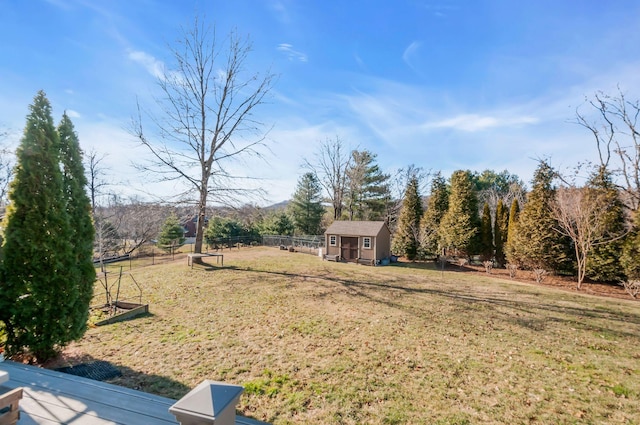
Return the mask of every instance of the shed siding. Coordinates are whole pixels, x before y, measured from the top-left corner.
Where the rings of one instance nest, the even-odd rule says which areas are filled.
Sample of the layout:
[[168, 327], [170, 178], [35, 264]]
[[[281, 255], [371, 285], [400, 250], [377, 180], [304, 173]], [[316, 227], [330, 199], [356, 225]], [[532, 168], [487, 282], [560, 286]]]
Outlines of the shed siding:
[[325, 243], [326, 249], [326, 254], [329, 255], [340, 255], [340, 236], [338, 235], [334, 235], [332, 236], [336, 236], [336, 245], [331, 247], [330, 242], [330, 236], [332, 235], [327, 234]]
[[391, 253], [391, 249], [390, 232], [386, 226], [380, 231], [380, 232], [376, 240], [376, 255], [377, 255], [376, 259], [379, 260], [390, 257]]
[[[345, 221], [336, 221], [325, 231], [325, 246], [327, 255], [341, 255], [341, 237], [358, 237], [358, 258], [366, 260], [381, 260], [390, 256], [391, 250], [390, 232], [388, 227], [382, 222], [377, 222], [355, 221], [351, 222]], [[364, 248], [364, 237], [372, 238], [370, 248]], [[331, 236], [335, 236], [336, 242], [335, 246], [330, 246]]]
[[364, 240], [365, 236], [361, 237], [360, 236], [359, 245], [360, 259], [371, 260], [376, 259], [375, 244], [376, 236], [367, 236], [365, 237], [370, 237], [371, 241], [371, 248], [364, 248]]

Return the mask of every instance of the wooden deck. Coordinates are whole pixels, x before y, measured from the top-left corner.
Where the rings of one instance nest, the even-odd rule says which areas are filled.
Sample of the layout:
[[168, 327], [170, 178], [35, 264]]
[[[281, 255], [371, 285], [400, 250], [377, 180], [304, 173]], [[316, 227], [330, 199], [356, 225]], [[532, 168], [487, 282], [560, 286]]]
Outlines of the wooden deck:
[[[11, 388], [21, 387], [24, 389], [23, 398], [20, 402], [20, 418], [18, 425], [84, 424], [91, 425], [121, 424], [126, 425], [174, 425], [178, 423], [175, 418], [168, 410], [175, 400], [102, 382], [8, 361], [0, 362], [0, 371], [9, 372], [9, 380], [2, 385]], [[237, 416], [235, 425], [264, 425], [265, 423]]]

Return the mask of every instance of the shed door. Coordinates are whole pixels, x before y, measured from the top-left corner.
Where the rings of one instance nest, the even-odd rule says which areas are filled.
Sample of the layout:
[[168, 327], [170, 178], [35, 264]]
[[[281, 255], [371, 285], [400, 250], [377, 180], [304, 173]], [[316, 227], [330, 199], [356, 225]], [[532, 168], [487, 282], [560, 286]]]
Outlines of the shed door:
[[341, 256], [344, 260], [349, 261], [356, 261], [358, 257], [358, 237], [341, 237]]

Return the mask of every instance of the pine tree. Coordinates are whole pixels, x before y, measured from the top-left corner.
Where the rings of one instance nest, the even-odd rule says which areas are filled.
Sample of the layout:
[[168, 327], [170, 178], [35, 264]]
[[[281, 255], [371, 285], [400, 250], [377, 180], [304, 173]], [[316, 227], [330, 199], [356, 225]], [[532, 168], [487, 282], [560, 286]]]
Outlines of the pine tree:
[[423, 214], [422, 202], [419, 193], [419, 182], [417, 176], [412, 176], [408, 180], [399, 217], [398, 225], [394, 239], [393, 246], [393, 250], [396, 254], [404, 256], [413, 261], [417, 258], [419, 243], [420, 221]]
[[594, 245], [586, 260], [586, 276], [595, 281], [615, 283], [619, 282], [625, 278], [624, 270], [620, 263], [625, 238], [620, 237], [625, 231], [625, 220], [624, 207], [610, 174], [606, 169], [601, 169], [589, 179], [588, 185], [592, 192], [599, 192], [598, 201], [607, 206], [600, 209], [604, 227], [600, 240], [609, 240], [609, 242]]
[[514, 248], [515, 244], [515, 240], [517, 231], [517, 226], [520, 213], [520, 206], [517, 198], [514, 198], [511, 205], [509, 213], [507, 232], [506, 244], [505, 249], [505, 253], [506, 259], [509, 264], [517, 264], [516, 253]]
[[489, 205], [486, 201], [483, 207], [483, 211], [481, 219], [480, 232], [480, 250], [479, 252], [483, 261], [488, 261], [492, 260], [494, 247], [493, 244], [493, 235], [492, 228], [491, 215]]
[[321, 196], [322, 190], [319, 182], [313, 173], [304, 173], [299, 180], [290, 207], [291, 214], [293, 217], [294, 224], [296, 229], [299, 234], [308, 235], [316, 235], [320, 233], [320, 226], [324, 213], [324, 209], [321, 203]]
[[347, 175], [347, 192], [345, 198], [346, 205], [349, 216], [349, 220], [382, 220], [388, 200], [387, 195], [389, 191], [388, 186], [389, 175], [383, 173], [376, 162], [376, 155], [366, 150], [361, 151], [353, 150], [350, 164], [346, 171]]
[[9, 355], [24, 351], [29, 352], [42, 362], [56, 354], [56, 350], [77, 337], [78, 331], [76, 316], [82, 297], [78, 283], [70, 281], [65, 269], [69, 266], [69, 259], [74, 258], [73, 237], [64, 189], [64, 183], [59, 156], [59, 138], [53, 123], [50, 104], [42, 90], [35, 97], [28, 116], [24, 133], [16, 153], [17, 163], [9, 195], [10, 206], [7, 212], [3, 256], [4, 281], [0, 293], [0, 310], [7, 334], [6, 350]]
[[183, 245], [185, 241], [185, 235], [184, 237], [185, 230], [176, 215], [172, 213], [165, 221], [162, 226], [157, 241], [157, 246], [168, 252], [174, 253], [175, 249]]
[[439, 230], [439, 236], [444, 246], [449, 249], [453, 250], [457, 254], [463, 253], [469, 255], [476, 253], [479, 247], [478, 238], [480, 222], [478, 215], [477, 198], [473, 187], [472, 174], [468, 171], [457, 170], [453, 173], [450, 180], [450, 190], [448, 210], [442, 219]]
[[[505, 247], [507, 242], [508, 232], [508, 224], [510, 219], [506, 209], [502, 200], [499, 200], [496, 209], [496, 213], [494, 223], [494, 236], [495, 260], [499, 267], [503, 267], [506, 261], [505, 252]], [[517, 212], [515, 212], [516, 216]], [[517, 210], [517, 203], [516, 208]]]
[[95, 231], [91, 215], [91, 202], [85, 189], [87, 182], [78, 138], [73, 125], [67, 114], [65, 113], [58, 127], [60, 154], [63, 171], [63, 178], [64, 190], [71, 227], [73, 246], [73, 254], [69, 259], [69, 264], [66, 271], [69, 275], [69, 282], [77, 282], [79, 294], [77, 301], [73, 307], [74, 312], [71, 316], [75, 322], [73, 326], [75, 333], [71, 334], [72, 339], [80, 339], [86, 330], [90, 303], [93, 296], [93, 289], [96, 275], [93, 263], [93, 244]]
[[527, 202], [520, 214], [513, 241], [513, 255], [516, 262], [530, 269], [561, 270], [565, 269], [571, 246], [555, 229], [557, 225], [557, 221], [554, 217], [551, 206], [555, 198], [555, 190], [552, 184], [556, 172], [543, 160], [538, 167], [534, 175], [532, 191], [528, 195]]
[[437, 255], [440, 253], [441, 244], [438, 235], [438, 230], [442, 219], [448, 208], [448, 188], [445, 180], [438, 171], [433, 178], [431, 184], [431, 190], [426, 209], [421, 220], [420, 228], [421, 238], [421, 251], [423, 256], [427, 257]]

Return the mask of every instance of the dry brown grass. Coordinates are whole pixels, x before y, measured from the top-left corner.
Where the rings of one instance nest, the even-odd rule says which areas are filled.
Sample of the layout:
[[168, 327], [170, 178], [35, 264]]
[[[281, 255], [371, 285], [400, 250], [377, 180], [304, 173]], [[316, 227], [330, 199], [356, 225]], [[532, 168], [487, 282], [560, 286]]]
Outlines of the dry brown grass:
[[77, 361], [91, 358], [111, 361], [125, 372], [118, 384], [177, 398], [204, 379], [220, 380], [245, 386], [239, 413], [278, 424], [370, 424], [640, 423], [640, 303], [632, 301], [601, 298], [484, 276], [432, 270], [429, 266], [403, 264], [385, 267], [371, 267], [320, 261], [317, 257], [266, 248], [248, 248], [238, 251], [225, 251], [225, 268], [208, 265], [188, 268], [184, 257], [172, 263], [134, 269], [132, 273], [143, 288], [153, 315], [122, 323], [90, 329], [83, 340], [68, 348]]

